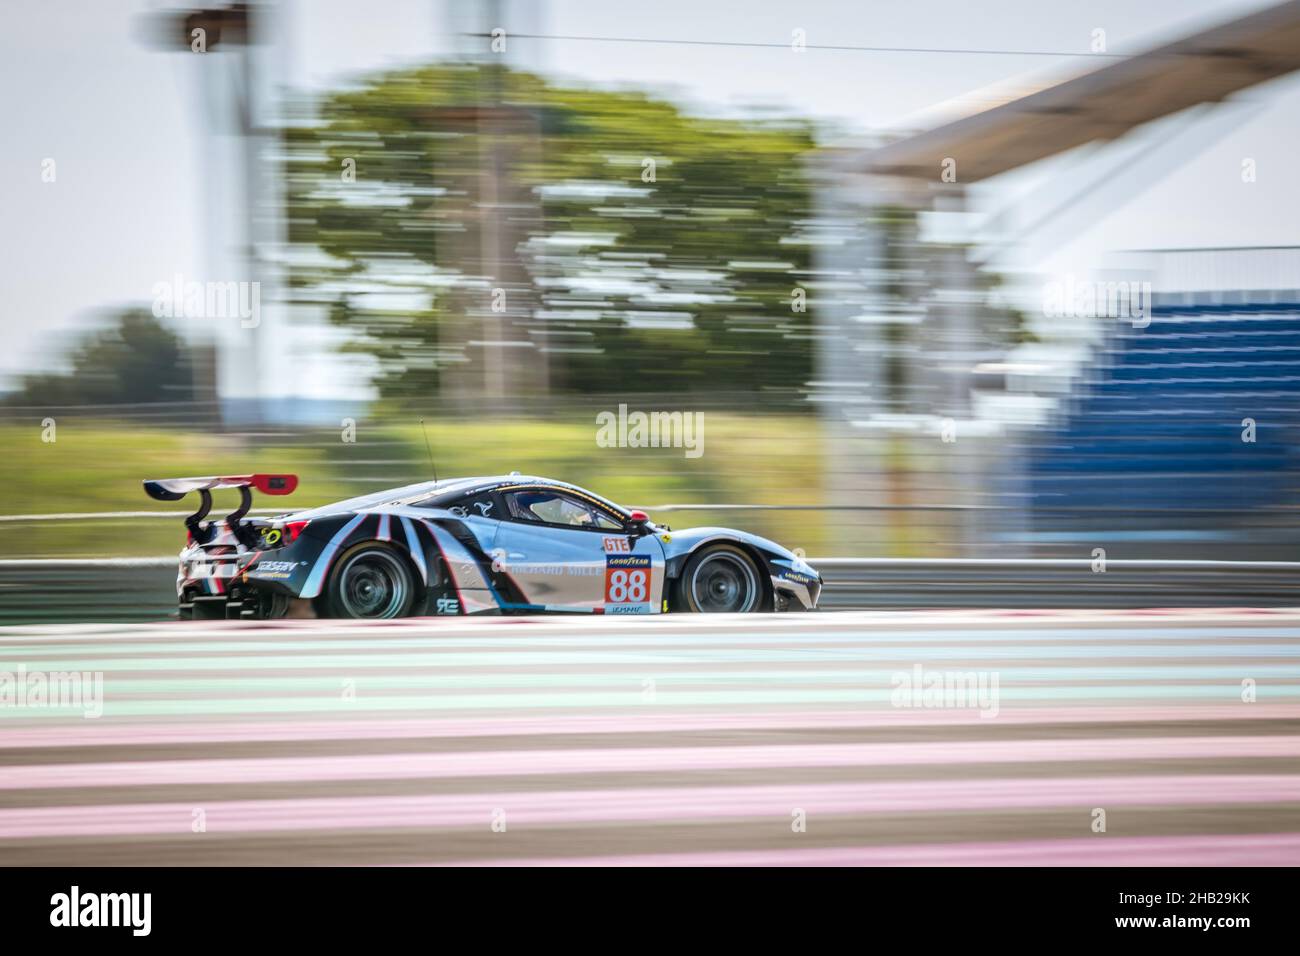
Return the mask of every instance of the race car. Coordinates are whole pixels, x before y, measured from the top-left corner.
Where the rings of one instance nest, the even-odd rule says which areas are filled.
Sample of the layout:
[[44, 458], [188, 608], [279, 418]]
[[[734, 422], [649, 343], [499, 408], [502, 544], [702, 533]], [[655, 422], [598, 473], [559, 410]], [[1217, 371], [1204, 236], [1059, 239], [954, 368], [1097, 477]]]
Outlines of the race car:
[[[272, 496], [292, 493], [299, 480], [292, 474], [257, 474], [145, 480], [145, 491], [157, 501], [177, 501], [197, 491], [200, 508], [186, 519], [187, 541], [179, 557], [177, 588], [180, 618], [263, 619], [296, 616], [384, 619], [408, 616], [547, 613], [652, 614], [671, 612], [733, 613], [816, 609], [823, 581], [801, 556], [767, 539], [741, 531], [709, 527], [678, 532], [570, 483], [516, 474], [428, 481], [271, 518], [249, 518], [253, 489]], [[208, 521], [214, 489], [240, 489], [241, 505], [222, 520]]]

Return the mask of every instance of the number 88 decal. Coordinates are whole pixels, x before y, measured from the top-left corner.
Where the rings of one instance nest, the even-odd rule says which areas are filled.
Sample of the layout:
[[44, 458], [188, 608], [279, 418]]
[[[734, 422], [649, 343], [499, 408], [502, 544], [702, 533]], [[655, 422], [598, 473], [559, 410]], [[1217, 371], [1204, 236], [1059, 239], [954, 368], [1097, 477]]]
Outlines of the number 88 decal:
[[606, 576], [606, 603], [615, 604], [634, 603], [639, 604], [648, 601], [649, 568], [608, 568]]

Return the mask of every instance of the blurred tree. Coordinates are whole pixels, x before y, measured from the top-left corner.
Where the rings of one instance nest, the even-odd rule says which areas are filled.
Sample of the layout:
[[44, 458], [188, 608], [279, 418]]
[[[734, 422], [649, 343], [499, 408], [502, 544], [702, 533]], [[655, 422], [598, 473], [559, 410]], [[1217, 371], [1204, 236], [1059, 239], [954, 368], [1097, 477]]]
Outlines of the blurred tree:
[[178, 336], [162, 325], [148, 309], [131, 309], [117, 313], [108, 326], [90, 335], [69, 357], [70, 369], [67, 373], [48, 373], [25, 376], [18, 389], [6, 398], [6, 404], [22, 406], [141, 403], [192, 399], [193, 395], [192, 376], [188, 351]]
[[[353, 345], [379, 358], [381, 395], [426, 396], [438, 388], [440, 373], [482, 359], [477, 349], [497, 343], [468, 343], [462, 329], [495, 309], [491, 296], [499, 278], [481, 274], [464, 238], [484, 215], [512, 216], [528, 283], [526, 316], [509, 327], [522, 339], [505, 345], [544, 351], [552, 388], [579, 392], [737, 390], [804, 385], [813, 368], [810, 315], [792, 308], [792, 292], [810, 268], [810, 251], [800, 231], [811, 218], [811, 188], [802, 159], [814, 144], [808, 124], [699, 119], [641, 93], [552, 87], [537, 76], [493, 66], [442, 65], [381, 75], [355, 90], [336, 92], [315, 107], [314, 119], [287, 130], [290, 237], [300, 250], [319, 250], [325, 257], [298, 255], [293, 280], [297, 301], [326, 305], [333, 321], [353, 331]], [[511, 193], [506, 202], [482, 178], [503, 156]]]

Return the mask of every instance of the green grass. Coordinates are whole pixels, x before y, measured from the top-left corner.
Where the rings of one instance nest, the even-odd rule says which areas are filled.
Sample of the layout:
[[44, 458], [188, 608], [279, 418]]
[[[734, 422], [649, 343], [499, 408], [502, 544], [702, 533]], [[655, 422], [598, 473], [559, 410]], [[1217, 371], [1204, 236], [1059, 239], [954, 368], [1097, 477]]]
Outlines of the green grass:
[[[291, 471], [301, 475], [299, 490], [290, 499], [257, 498], [254, 507], [304, 508], [431, 477], [420, 426], [359, 423], [355, 443], [344, 442], [339, 431], [311, 430], [246, 437], [69, 420], [58, 422], [57, 442], [43, 443], [40, 426], [0, 426], [0, 488], [4, 489], [3, 515], [124, 511], [177, 511], [177, 518], [17, 522], [0, 522], [0, 554], [6, 557], [80, 557], [158, 555], [177, 552], [184, 534], [180, 519], [189, 503], [165, 504], [145, 497], [142, 478], [261, 471]], [[820, 504], [821, 434], [816, 420], [799, 416], [710, 414], [706, 416], [703, 457], [688, 460], [681, 449], [609, 449], [596, 446], [594, 422], [492, 420], [428, 425], [440, 477], [504, 473], [514, 470], [572, 481], [628, 506], [701, 503]], [[815, 555], [823, 545], [823, 514], [818, 512], [688, 511], [651, 514], [676, 528], [716, 524], [746, 529]], [[235, 507], [236, 492], [219, 492], [214, 514]]]

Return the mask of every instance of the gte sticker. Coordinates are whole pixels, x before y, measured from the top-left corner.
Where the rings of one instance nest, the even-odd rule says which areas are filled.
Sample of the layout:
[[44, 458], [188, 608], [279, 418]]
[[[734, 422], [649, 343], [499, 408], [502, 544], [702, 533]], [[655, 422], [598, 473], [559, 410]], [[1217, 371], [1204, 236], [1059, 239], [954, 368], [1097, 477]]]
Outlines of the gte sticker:
[[605, 537], [603, 540], [603, 551], [607, 554], [631, 554], [631, 543], [628, 537]]
[[651, 613], [650, 594], [651, 558], [647, 555], [608, 555], [606, 565], [605, 590], [605, 614], [617, 614]]

